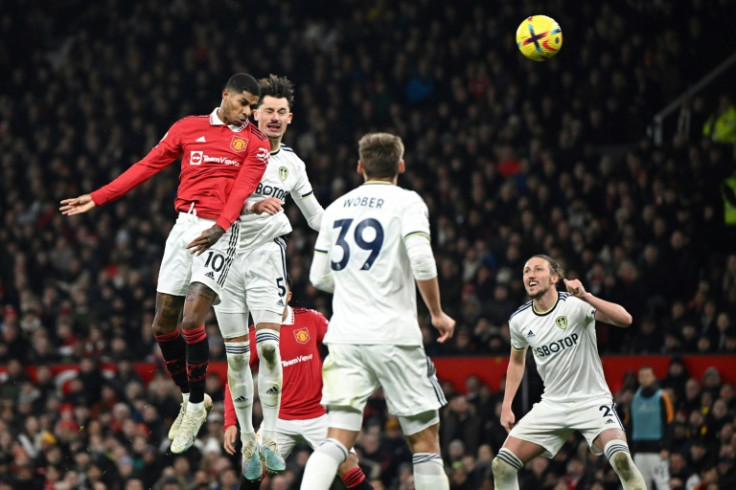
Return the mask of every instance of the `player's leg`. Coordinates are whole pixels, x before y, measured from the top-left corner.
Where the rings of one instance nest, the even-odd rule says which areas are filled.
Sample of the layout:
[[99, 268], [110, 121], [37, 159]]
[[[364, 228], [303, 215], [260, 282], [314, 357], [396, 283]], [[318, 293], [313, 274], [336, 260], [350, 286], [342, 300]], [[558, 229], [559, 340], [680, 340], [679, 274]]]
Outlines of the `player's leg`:
[[358, 457], [353, 448], [351, 448], [348, 458], [338, 467], [337, 473], [343, 482], [346, 488], [357, 490], [371, 490], [375, 487], [371, 485], [363, 471], [360, 467]]
[[515, 490], [519, 489], [518, 472], [527, 462], [543, 454], [551, 458], [557, 453], [573, 431], [568, 425], [567, 421], [570, 417], [568, 406], [542, 400], [533, 406], [531, 410], [518, 421], [511, 430], [504, 444], [492, 464], [495, 488], [502, 490], [510, 489]]
[[343, 410], [339, 408], [331, 408], [328, 417], [330, 424], [356, 426], [357, 422], [358, 430], [333, 427], [329, 427], [326, 439], [315, 450], [309, 458], [305, 467], [301, 490], [323, 490], [331, 487], [340, 466], [348, 459], [349, 453], [348, 449], [354, 445], [362, 422], [362, 412], [357, 412], [351, 409]]
[[246, 303], [245, 278], [247, 274], [247, 253], [238, 253], [225, 282], [219, 304], [214, 307], [220, 331], [224, 339], [226, 356], [228, 365], [228, 382], [240, 430], [242, 446], [242, 473], [247, 480], [258, 481], [262, 475], [262, 469], [252, 414], [254, 395], [254, 384], [250, 367], [251, 349], [249, 336], [248, 311]]
[[377, 377], [386, 397], [389, 412], [396, 415], [413, 454], [413, 467], [415, 487], [419, 490], [430, 489], [444, 490], [449, 488], [449, 482], [444, 470], [438, 434], [439, 422], [438, 409], [447, 403], [437, 378], [434, 365], [420, 346], [370, 346], [364, 349], [364, 356]]
[[[241, 470], [246, 479], [257, 482], [262, 476], [262, 468], [254, 426], [252, 412], [254, 397], [254, 388], [253, 379], [249, 364], [250, 356], [250, 345], [248, 335], [225, 338], [225, 345], [228, 367], [228, 380], [234, 407], [241, 431], [242, 453], [242, 466]], [[244, 326], [247, 332], [247, 314], [218, 313], [217, 316], [220, 326], [238, 323]]]
[[603, 452], [621, 481], [624, 490], [647, 490], [646, 484], [642, 476], [631, 457], [625, 435], [624, 431], [619, 428], [612, 428], [600, 432], [593, 442], [595, 447]]
[[314, 451], [307, 462], [301, 488], [309, 490], [323, 490], [330, 487], [336, 475], [339, 466], [347, 460], [349, 453], [348, 448], [352, 447], [361, 428], [363, 410], [369, 397], [379, 386], [378, 381], [371, 368], [363, 363], [361, 353], [366, 346], [338, 344], [332, 344], [328, 355], [323, 364], [323, 391], [322, 404], [328, 408], [327, 422], [329, 427], [326, 439]]
[[156, 300], [156, 309], [153, 324], [153, 331], [154, 337], [160, 348], [166, 369], [174, 382], [182, 392], [182, 400], [180, 411], [171, 426], [168, 435], [169, 439], [173, 440], [185, 412], [189, 396], [189, 387], [186, 370], [186, 344], [178, 327], [184, 302], [184, 297], [168, 295], [168, 294], [157, 293]]
[[538, 444], [511, 436], [509, 436], [497, 455], [492, 462], [492, 468], [494, 480], [494, 488], [501, 490], [519, 490], [518, 473], [527, 462], [539, 456], [545, 452], [545, 448]]
[[195, 282], [190, 285], [189, 292], [185, 301], [182, 319], [182, 332], [186, 345], [186, 364], [190, 393], [186, 411], [171, 446], [171, 452], [177, 454], [190, 448], [206, 419], [205, 396], [204, 390], [209, 358], [209, 346], [204, 323], [207, 314], [217, 296], [215, 292], [207, 286], [199, 282]]
[[152, 327], [154, 336], [160, 348], [167, 370], [182, 393], [182, 401], [179, 413], [170, 428], [168, 438], [173, 440], [186, 411], [190, 391], [186, 367], [186, 344], [180, 329], [181, 318], [190, 279], [192, 258], [182, 246], [191, 224], [189, 215], [180, 216], [168, 236], [158, 278], [155, 314]]
[[[345, 485], [347, 489], [365, 490], [369, 490], [373, 489], [359, 465], [359, 461], [354, 449], [351, 448], [349, 456], [338, 468], [337, 473]], [[313, 450], [320, 446], [327, 434], [328, 428], [327, 416], [326, 414], [319, 417], [297, 422], [301, 425], [300, 433], [302, 438]], [[287, 422], [292, 424], [296, 421], [285, 421], [279, 419], [278, 435], [279, 437], [279, 445], [285, 458], [288, 456], [281, 439], [284, 427]]]
[[[190, 390], [190, 395], [187, 410], [171, 447], [172, 453], [180, 453], [190, 448], [207, 416], [205, 405], [205, 381], [209, 359], [209, 346], [204, 323], [211, 307], [219, 301], [230, 267], [235, 258], [238, 235], [238, 226], [236, 222], [209, 250], [200, 255], [192, 255], [190, 282], [184, 305], [181, 324], [183, 336], [187, 345], [186, 352], [187, 374]], [[196, 228], [213, 224], [210, 220], [198, 220]]]
[[259, 359], [258, 387], [263, 417], [261, 445], [267, 472], [280, 472], [285, 470], [285, 462], [280, 453], [276, 439], [276, 434], [281, 398], [283, 375], [279, 345], [280, 330], [288, 293], [287, 286], [285, 246], [284, 241], [279, 239], [261, 246], [251, 254], [249, 261], [250, 266], [246, 286], [248, 303], [256, 328], [256, 347]]
[[410, 417], [400, 416], [399, 420], [406, 439], [413, 455], [413, 469], [415, 486], [416, 490], [449, 490], [449, 482], [444, 469], [439, 439], [439, 415], [436, 409]]

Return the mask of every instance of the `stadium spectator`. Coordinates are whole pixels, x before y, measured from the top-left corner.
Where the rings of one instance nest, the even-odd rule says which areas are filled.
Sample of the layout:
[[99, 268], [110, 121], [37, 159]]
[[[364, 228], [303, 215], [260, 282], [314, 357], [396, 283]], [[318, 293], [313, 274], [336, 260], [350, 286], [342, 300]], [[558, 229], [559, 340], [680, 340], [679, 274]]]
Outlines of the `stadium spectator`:
[[651, 485], [658, 490], [667, 490], [669, 486], [668, 459], [670, 449], [669, 442], [671, 435], [671, 425], [674, 419], [674, 410], [671, 401], [666, 393], [658, 385], [654, 370], [651, 366], [644, 366], [639, 369], [638, 375], [639, 387], [631, 401], [630, 408], [630, 423], [631, 431], [629, 435], [634, 456], [634, 461], [640, 470], [648, 489]]

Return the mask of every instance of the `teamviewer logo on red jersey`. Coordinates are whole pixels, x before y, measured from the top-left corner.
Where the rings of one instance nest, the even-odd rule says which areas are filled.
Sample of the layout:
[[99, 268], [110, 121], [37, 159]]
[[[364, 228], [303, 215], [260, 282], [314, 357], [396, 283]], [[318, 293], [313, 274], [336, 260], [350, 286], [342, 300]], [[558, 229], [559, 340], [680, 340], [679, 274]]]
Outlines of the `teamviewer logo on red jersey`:
[[190, 165], [201, 165], [203, 158], [203, 151], [191, 151], [190, 156]]

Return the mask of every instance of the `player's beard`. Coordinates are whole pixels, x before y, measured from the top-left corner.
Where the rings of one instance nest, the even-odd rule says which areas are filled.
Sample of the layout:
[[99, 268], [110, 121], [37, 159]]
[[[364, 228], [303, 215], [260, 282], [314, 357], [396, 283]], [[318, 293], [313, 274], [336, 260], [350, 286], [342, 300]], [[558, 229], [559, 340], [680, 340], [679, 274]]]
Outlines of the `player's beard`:
[[534, 294], [528, 293], [531, 299], [537, 300], [544, 296], [552, 286], [551, 284], [544, 288], [538, 288], [538, 289]]

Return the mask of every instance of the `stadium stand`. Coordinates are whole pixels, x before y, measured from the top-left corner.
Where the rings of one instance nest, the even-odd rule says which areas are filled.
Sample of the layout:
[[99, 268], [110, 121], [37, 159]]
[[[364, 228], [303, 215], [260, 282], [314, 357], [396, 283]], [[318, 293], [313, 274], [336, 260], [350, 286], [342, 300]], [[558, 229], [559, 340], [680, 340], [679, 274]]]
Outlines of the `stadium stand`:
[[[478, 356], [485, 361], [509, 353], [507, 314], [524, 300], [520, 268], [527, 254], [547, 251], [595, 293], [625, 305], [636, 318], [631, 330], [598, 327], [601, 355], [634, 360], [651, 355], [660, 381], [674, 400], [675, 419], [669, 456], [671, 488], [736, 488], [736, 398], [730, 372], [709, 370], [709, 360], [736, 355], [736, 235], [733, 132], [729, 127], [734, 76], [731, 70], [707, 90], [686, 101], [659, 147], [646, 138], [651, 117], [734, 51], [734, 40], [722, 41], [735, 7], [729, 0], [664, 2], [563, 2], [389, 1], [235, 2], [99, 2], [5, 2], [0, 13], [0, 207], [3, 222], [0, 228], [0, 489], [237, 489], [239, 462], [221, 452], [222, 406], [218, 403], [194, 449], [177, 458], [166, 452], [165, 429], [179, 407], [174, 387], [165, 374], [151, 330], [158, 262], [175, 214], [171, 204], [178, 174], [175, 165], [130, 195], [87, 216], [66, 218], [57, 213], [58, 200], [97, 188], [146, 153], [175, 119], [189, 113], [208, 114], [213, 86], [235, 71], [285, 74], [297, 84], [295, 119], [287, 141], [304, 159], [319, 199], [324, 205], [360, 182], [354, 171], [357, 136], [369, 130], [397, 131], [407, 144], [407, 171], [400, 183], [419, 192], [429, 205], [442, 290], [448, 310], [458, 319], [457, 337], [446, 346], [436, 343], [424, 313], [421, 318], [427, 352], [441, 363], [444, 356]], [[506, 436], [497, 419], [500, 381], [471, 376], [465, 384], [449, 371], [443, 385], [451, 402], [442, 413], [443, 447], [453, 490], [491, 489], [490, 462]], [[357, 449], [375, 488], [411, 490], [410, 458], [379, 393], [371, 401]], [[521, 473], [523, 489], [614, 489], [616, 477], [574, 437], [554, 460], [536, 459]], [[558, 19], [566, 39], [561, 54], [546, 63], [532, 63], [518, 55], [512, 37], [519, 20], [531, 13], [547, 13]], [[329, 312], [329, 299], [310, 286], [307, 278], [314, 236], [293, 207], [288, 259], [296, 305]], [[630, 373], [617, 371], [608, 378], [624, 415], [636, 384]], [[269, 481], [270, 488], [297, 488], [305, 456], [296, 450], [285, 474]], [[213, 360], [225, 359], [213, 314], [207, 324]], [[215, 368], [208, 381], [208, 393], [221, 402], [221, 380]], [[539, 394], [530, 378], [531, 400]]]

